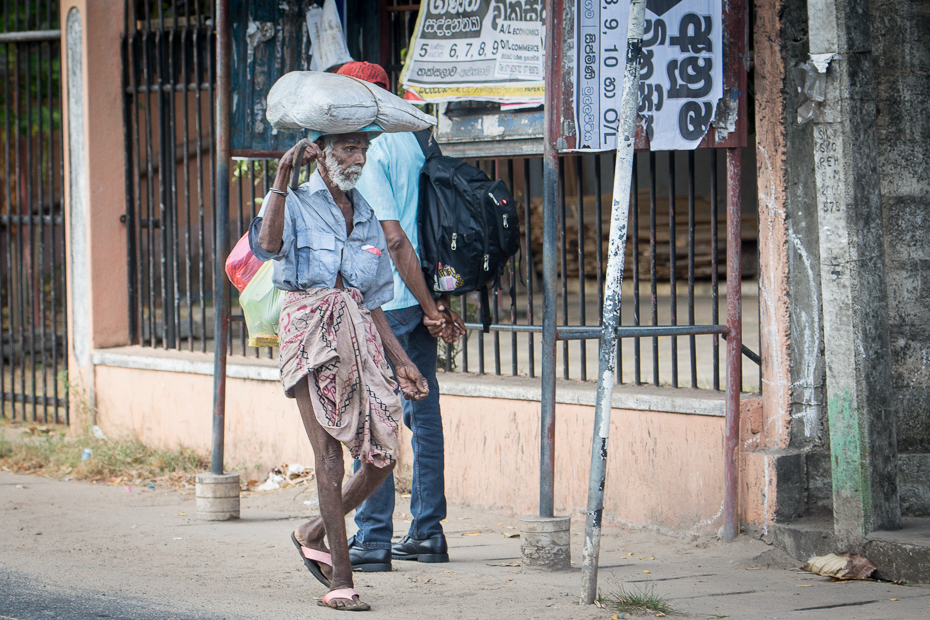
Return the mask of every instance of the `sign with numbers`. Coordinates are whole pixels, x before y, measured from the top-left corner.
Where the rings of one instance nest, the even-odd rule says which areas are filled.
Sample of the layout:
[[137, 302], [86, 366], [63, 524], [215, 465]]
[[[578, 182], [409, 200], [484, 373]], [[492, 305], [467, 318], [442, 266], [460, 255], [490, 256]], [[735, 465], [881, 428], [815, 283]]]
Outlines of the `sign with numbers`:
[[[716, 116], [718, 102], [724, 94], [723, 63], [723, 23], [722, 0], [648, 0], [643, 44], [638, 107], [639, 121], [652, 150], [693, 150], [703, 140]], [[621, 0], [578, 0], [575, 63], [575, 117], [578, 149], [611, 150], [615, 148], [627, 41], [626, 37], [629, 3]]]
[[444, 101], [471, 100], [544, 103], [544, 0], [423, 0], [400, 80], [407, 93], [406, 98], [434, 103]]

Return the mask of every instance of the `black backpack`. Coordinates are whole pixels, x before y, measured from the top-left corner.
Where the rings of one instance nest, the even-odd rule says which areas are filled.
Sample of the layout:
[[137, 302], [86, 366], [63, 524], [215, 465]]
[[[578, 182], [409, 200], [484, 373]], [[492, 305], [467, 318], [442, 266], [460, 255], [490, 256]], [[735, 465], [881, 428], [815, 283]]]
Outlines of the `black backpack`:
[[425, 130], [414, 133], [427, 159], [420, 174], [420, 195], [418, 215], [420, 259], [429, 287], [436, 294], [447, 293], [456, 295], [481, 290], [481, 312], [484, 329], [488, 331], [490, 320], [487, 286], [498, 279], [508, 260], [518, 252], [520, 247], [519, 221], [515, 202], [510, 191], [502, 180], [493, 181], [481, 170], [457, 158], [443, 156], [430, 131]]

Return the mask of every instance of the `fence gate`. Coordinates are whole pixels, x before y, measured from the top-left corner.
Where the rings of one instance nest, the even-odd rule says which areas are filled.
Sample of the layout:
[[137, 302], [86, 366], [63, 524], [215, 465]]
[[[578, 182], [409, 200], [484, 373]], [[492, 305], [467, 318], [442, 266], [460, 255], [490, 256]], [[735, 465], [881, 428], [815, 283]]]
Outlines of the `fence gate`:
[[0, 414], [4, 419], [50, 423], [68, 423], [65, 266], [63, 166], [60, 64], [61, 38], [57, 0], [21, 0], [3, 3], [3, 20], [0, 24], [0, 48], [3, 54], [0, 94], [0, 177], [0, 359]]

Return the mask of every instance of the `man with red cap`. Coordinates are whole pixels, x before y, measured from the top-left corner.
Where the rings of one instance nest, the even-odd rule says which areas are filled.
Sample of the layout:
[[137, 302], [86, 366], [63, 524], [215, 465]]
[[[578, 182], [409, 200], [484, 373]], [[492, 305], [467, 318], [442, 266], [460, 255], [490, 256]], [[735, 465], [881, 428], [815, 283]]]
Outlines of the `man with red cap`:
[[[356, 511], [357, 534], [348, 542], [353, 569], [367, 572], [390, 571], [392, 558], [425, 562], [448, 562], [448, 550], [441, 523], [446, 516], [443, 433], [436, 376], [437, 337], [452, 343], [465, 332], [465, 327], [460, 317], [450, 309], [448, 299], [434, 300], [420, 265], [417, 214], [419, 198], [419, 176], [426, 157], [413, 133], [385, 133], [373, 140], [357, 188], [369, 202], [383, 229], [392, 263], [394, 283], [394, 299], [382, 306], [390, 327], [405, 352], [427, 380], [430, 395], [419, 401], [403, 401], [403, 421], [412, 430], [413, 465], [410, 510], [413, 518], [407, 536], [392, 546], [395, 480], [391, 475]], [[351, 62], [341, 67], [338, 72], [388, 89], [388, 76], [381, 66], [364, 62]]]

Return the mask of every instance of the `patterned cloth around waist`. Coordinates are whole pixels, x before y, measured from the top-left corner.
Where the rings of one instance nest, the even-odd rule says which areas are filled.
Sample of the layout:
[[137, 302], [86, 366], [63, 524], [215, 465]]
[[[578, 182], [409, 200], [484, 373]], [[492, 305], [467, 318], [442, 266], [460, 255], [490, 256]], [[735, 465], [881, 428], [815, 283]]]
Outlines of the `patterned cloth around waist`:
[[282, 382], [287, 396], [294, 399], [293, 387], [301, 380], [307, 380], [316, 419], [326, 431], [349, 449], [353, 457], [381, 467], [394, 461], [397, 446], [398, 422], [402, 416], [402, 407], [390, 369], [385, 358], [382, 341], [368, 311], [362, 304], [362, 294], [355, 288], [343, 289], [316, 288], [305, 291], [287, 292], [283, 301], [279, 325], [280, 352], [279, 361]]

